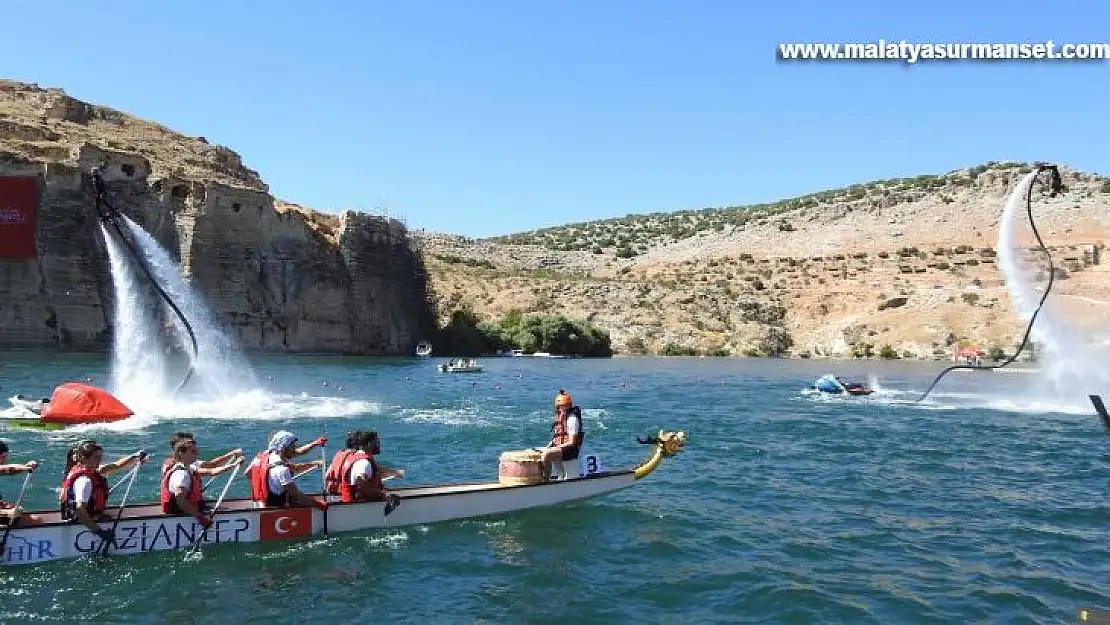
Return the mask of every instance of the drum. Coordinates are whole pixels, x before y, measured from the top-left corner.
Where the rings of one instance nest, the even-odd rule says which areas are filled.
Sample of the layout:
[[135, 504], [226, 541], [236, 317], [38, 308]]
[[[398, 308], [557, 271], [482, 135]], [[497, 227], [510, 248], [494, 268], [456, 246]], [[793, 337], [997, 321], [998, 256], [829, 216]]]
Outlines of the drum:
[[540, 452], [532, 450], [521, 450], [519, 451], [507, 451], [501, 454], [499, 461], [499, 482], [503, 485], [526, 485], [544, 483], [546, 479]]

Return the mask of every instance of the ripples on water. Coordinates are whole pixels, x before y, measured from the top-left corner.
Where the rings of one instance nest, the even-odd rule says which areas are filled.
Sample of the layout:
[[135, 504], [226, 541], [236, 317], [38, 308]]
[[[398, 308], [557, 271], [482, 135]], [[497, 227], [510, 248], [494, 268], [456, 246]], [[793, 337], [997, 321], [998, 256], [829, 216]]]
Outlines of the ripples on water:
[[[206, 547], [200, 561], [184, 564], [176, 553], [0, 570], [0, 620], [69, 622], [84, 617], [110, 622], [191, 623], [386, 620], [393, 622], [678, 622], [1063, 622], [1081, 606], [1110, 607], [1105, 454], [1109, 438], [1080, 398], [1055, 398], [1030, 375], [952, 374], [922, 406], [913, 403], [939, 365], [671, 359], [580, 360], [487, 359], [482, 375], [440, 375], [432, 361], [302, 358], [261, 360], [257, 371], [268, 387], [245, 392], [222, 403], [157, 404], [129, 424], [57, 433], [2, 432], [20, 461], [34, 456], [46, 461], [30, 501], [35, 507], [51, 506], [64, 448], [81, 437], [96, 436], [115, 455], [143, 446], [161, 454], [170, 433], [182, 427], [196, 432], [209, 456], [238, 445], [253, 451], [277, 427], [290, 427], [306, 441], [326, 427], [334, 446], [348, 428], [374, 426], [384, 435], [385, 462], [407, 467], [411, 483], [496, 478], [497, 454], [545, 442], [553, 391], [565, 386], [585, 409], [587, 444], [610, 467], [633, 465], [647, 453], [632, 440], [662, 427], [690, 432], [688, 451], [630, 490], [585, 503], [500, 517], [324, 538], [298, 544]], [[107, 378], [100, 359], [15, 353], [0, 364], [0, 392], [47, 395], [55, 379]], [[880, 391], [868, 398], [835, 398], [803, 392], [809, 381], [835, 366], [851, 378], [874, 377]], [[152, 500], [157, 477], [147, 470], [135, 488]], [[7, 492], [18, 491], [18, 478], [3, 481]]]

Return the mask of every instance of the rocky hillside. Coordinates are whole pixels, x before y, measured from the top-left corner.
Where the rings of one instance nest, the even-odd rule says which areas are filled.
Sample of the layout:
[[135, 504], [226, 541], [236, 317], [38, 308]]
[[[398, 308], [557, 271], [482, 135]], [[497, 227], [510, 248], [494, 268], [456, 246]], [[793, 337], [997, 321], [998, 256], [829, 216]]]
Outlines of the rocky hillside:
[[[824, 356], [879, 355], [912, 358], [948, 358], [955, 344], [1012, 351], [1024, 327], [1016, 317], [995, 259], [998, 224], [1008, 192], [1031, 167], [1021, 163], [990, 163], [937, 175], [871, 182], [765, 205], [634, 216], [573, 224], [479, 241], [419, 231], [441, 316], [464, 304], [493, 319], [514, 308], [527, 312], [550, 311], [588, 320], [611, 331], [616, 349], [623, 352]], [[1110, 280], [1101, 257], [1110, 224], [1110, 180], [1064, 167], [1065, 193], [1053, 198], [1038, 189], [1034, 207], [1038, 227], [1052, 249], [1058, 269], [1052, 302], [1078, 323], [1096, 332], [1110, 302]], [[1028, 254], [1028, 263], [1041, 262], [1038, 254]]]
[[[103, 170], [112, 204], [148, 231], [180, 262], [182, 271], [247, 349], [385, 354], [410, 354], [416, 342], [432, 333], [433, 317], [427, 301], [427, 275], [405, 227], [397, 221], [348, 211], [334, 216], [273, 199], [258, 174], [244, 165], [239, 155], [202, 137], [186, 137], [164, 127], [109, 108], [79, 101], [59, 90], [0, 79], [0, 199], [13, 192], [4, 177], [30, 179], [38, 190], [31, 256], [0, 258], [0, 346], [59, 346], [104, 349], [112, 333], [113, 292], [106, 251], [95, 212], [88, 172], [95, 166]], [[17, 237], [13, 225], [27, 217], [14, 210], [4, 236]]]
[[[32, 257], [0, 258], [0, 346], [58, 345], [103, 349], [112, 333], [113, 292], [104, 245], [94, 213], [88, 170], [103, 168], [113, 203], [157, 238], [181, 262], [182, 271], [248, 349], [408, 354], [418, 340], [434, 337], [433, 315], [444, 318], [464, 306], [491, 320], [514, 310], [560, 314], [608, 329], [617, 352], [687, 354], [946, 357], [955, 344], [1010, 350], [1022, 332], [995, 261], [998, 222], [1006, 196], [1029, 166], [1021, 163], [990, 163], [940, 174], [859, 184], [770, 204], [627, 216], [478, 240], [429, 232], [410, 233], [397, 221], [351, 212], [334, 214], [276, 200], [258, 175], [232, 150], [105, 107], [81, 102], [60, 91], [0, 79], [0, 176], [30, 178], [38, 190]], [[1073, 323], [1101, 333], [1110, 291], [1103, 249], [1110, 222], [1110, 179], [1064, 168], [1065, 193], [1053, 198], [1036, 192], [1035, 216], [1059, 263], [1053, 305], [1064, 309]], [[23, 217], [0, 205], [0, 231], [16, 222]]]

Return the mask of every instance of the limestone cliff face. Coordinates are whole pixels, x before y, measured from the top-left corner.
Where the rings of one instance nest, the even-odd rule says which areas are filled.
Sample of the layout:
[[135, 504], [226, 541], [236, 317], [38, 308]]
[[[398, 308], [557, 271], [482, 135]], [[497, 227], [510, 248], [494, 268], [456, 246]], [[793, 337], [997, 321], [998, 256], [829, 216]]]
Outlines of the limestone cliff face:
[[112, 332], [112, 283], [88, 172], [100, 166], [106, 180], [111, 203], [153, 235], [180, 263], [183, 274], [246, 349], [367, 354], [407, 354], [434, 329], [422, 259], [401, 222], [353, 212], [329, 216], [275, 200], [255, 172], [244, 167], [236, 153], [106, 108], [83, 103], [57, 91], [0, 80], [0, 176], [34, 176], [39, 183], [35, 259], [0, 259], [0, 346], [58, 346], [101, 350], [109, 345]]

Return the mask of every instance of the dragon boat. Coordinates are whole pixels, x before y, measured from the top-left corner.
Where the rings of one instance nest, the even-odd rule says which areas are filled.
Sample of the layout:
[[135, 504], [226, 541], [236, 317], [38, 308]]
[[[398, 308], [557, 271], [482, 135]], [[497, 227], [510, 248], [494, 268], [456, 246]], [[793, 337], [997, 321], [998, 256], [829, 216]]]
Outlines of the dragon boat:
[[250, 499], [225, 499], [213, 513], [211, 528], [204, 530], [193, 517], [165, 515], [158, 504], [127, 505], [106, 510], [107, 517], [119, 520], [99, 522], [102, 529], [115, 528], [115, 543], [105, 546], [101, 538], [81, 524], [63, 521], [56, 510], [26, 511], [40, 518], [40, 523], [24, 526], [20, 520], [5, 535], [0, 566], [26, 565], [73, 559], [102, 552], [108, 555], [127, 555], [226, 543], [248, 543], [305, 539], [317, 536], [417, 525], [511, 513], [520, 510], [564, 504], [606, 495], [630, 487], [654, 471], [665, 458], [674, 456], [685, 449], [686, 432], [659, 432], [656, 437], [636, 439], [639, 443], [653, 446], [653, 455], [635, 468], [603, 471], [598, 455], [586, 453], [577, 460], [556, 463], [551, 475], [544, 473], [537, 450], [505, 451], [499, 459], [499, 478], [497, 482], [437, 485], [391, 489], [389, 501], [345, 503], [331, 500], [325, 507], [260, 507]]

